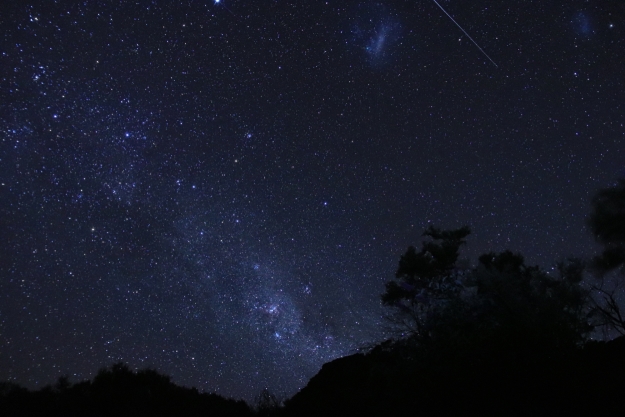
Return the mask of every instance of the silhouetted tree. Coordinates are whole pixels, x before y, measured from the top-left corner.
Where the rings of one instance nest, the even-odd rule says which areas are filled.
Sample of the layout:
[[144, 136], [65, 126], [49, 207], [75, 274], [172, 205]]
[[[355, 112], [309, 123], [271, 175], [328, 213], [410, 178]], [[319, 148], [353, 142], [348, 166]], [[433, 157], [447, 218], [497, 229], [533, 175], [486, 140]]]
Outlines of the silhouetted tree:
[[588, 224], [594, 237], [603, 247], [602, 253], [593, 258], [591, 265], [596, 275], [596, 281], [592, 284], [593, 294], [592, 300], [594, 312], [598, 318], [598, 324], [606, 327], [608, 333], [613, 330], [625, 336], [625, 313], [619, 300], [619, 294], [625, 285], [625, 179], [620, 179], [615, 186], [606, 188], [599, 191], [592, 200], [592, 210], [588, 220]]
[[613, 330], [622, 336], [625, 336], [625, 315], [618, 300], [618, 292], [623, 290], [621, 289], [622, 281], [616, 281], [607, 288], [604, 279], [600, 277], [600, 284], [592, 285], [593, 295], [592, 299], [593, 307], [593, 312], [596, 313], [597, 321], [597, 326], [604, 326], [606, 330], [605, 338], [610, 338], [610, 331]]
[[257, 415], [263, 417], [275, 415], [280, 410], [282, 406], [283, 400], [279, 398], [268, 389], [266, 388], [261, 391], [261, 392], [255, 399], [256, 406], [255, 408]]
[[56, 384], [54, 388], [58, 391], [56, 392], [62, 393], [68, 390], [71, 386], [71, 384], [69, 380], [69, 376], [65, 375], [64, 375], [60, 377], [59, 377]]
[[525, 346], [530, 343], [551, 349], [573, 348], [583, 342], [591, 327], [588, 318], [588, 292], [581, 287], [584, 265], [579, 259], [571, 259], [558, 265], [558, 275], [554, 278], [536, 266], [525, 266], [523, 256], [507, 251], [497, 254], [491, 253], [483, 255], [479, 258], [479, 266], [474, 270], [470, 283], [478, 288], [475, 297], [462, 301], [472, 313], [464, 318], [477, 322], [502, 336], [507, 340]]
[[120, 363], [100, 370], [92, 382], [86, 381], [71, 385], [66, 377], [61, 377], [54, 387], [49, 386], [37, 391], [29, 391], [13, 384], [0, 384], [0, 417], [23, 416], [79, 416], [102, 417], [114, 415], [118, 417], [129, 416], [188, 416], [242, 416], [251, 417], [252, 413], [246, 402], [227, 399], [215, 394], [199, 393], [197, 389], [179, 387], [172, 383], [169, 377], [152, 370], [131, 371], [126, 365]]
[[427, 335], [426, 323], [428, 317], [443, 303], [456, 295], [460, 288], [458, 280], [459, 276], [458, 272], [455, 268], [459, 253], [459, 248], [466, 243], [465, 239], [470, 233], [470, 229], [466, 226], [456, 230], [444, 231], [430, 226], [423, 234], [431, 239], [423, 242], [421, 250], [417, 252], [415, 247], [409, 247], [406, 253], [401, 257], [395, 279], [386, 284], [386, 290], [382, 297], [382, 303], [395, 309], [388, 317], [401, 331], [409, 335], [423, 337]]
[[583, 277], [584, 265], [580, 260], [571, 260], [558, 265], [558, 277], [552, 277], [538, 267], [525, 265], [523, 256], [507, 251], [498, 254], [490, 253], [480, 256], [478, 267], [471, 270], [457, 269], [458, 252], [470, 230], [465, 228], [445, 232], [431, 227], [423, 234], [432, 238], [418, 251], [413, 246], [401, 257], [395, 280], [387, 283], [382, 299], [383, 303], [394, 308], [393, 320], [409, 330], [408, 335], [424, 346], [437, 346], [438, 353], [451, 349], [473, 346], [478, 350], [485, 344], [499, 344], [501, 349], [529, 350], [530, 346], [538, 346], [542, 349], [556, 349], [573, 348], [583, 341], [591, 328], [588, 318], [588, 293], [579, 285]]
[[599, 272], [605, 273], [615, 269], [621, 267], [625, 264], [625, 179], [621, 179], [615, 186], [600, 190], [595, 196], [592, 201], [592, 208], [588, 223], [592, 233], [599, 243], [603, 245], [604, 249], [601, 255], [597, 256], [594, 260], [593, 265]]

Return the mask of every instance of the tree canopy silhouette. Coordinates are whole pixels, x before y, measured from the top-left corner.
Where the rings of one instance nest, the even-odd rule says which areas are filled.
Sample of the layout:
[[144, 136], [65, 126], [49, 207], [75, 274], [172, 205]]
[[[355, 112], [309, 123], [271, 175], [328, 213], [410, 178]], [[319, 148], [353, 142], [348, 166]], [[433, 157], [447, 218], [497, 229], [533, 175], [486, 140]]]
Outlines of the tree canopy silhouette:
[[594, 312], [598, 318], [598, 324], [603, 326], [608, 334], [613, 331], [625, 336], [625, 315], [618, 294], [625, 285], [625, 179], [620, 179], [615, 186], [602, 189], [595, 195], [592, 201], [592, 210], [588, 220], [588, 224], [593, 235], [603, 248], [601, 253], [592, 259], [591, 266], [596, 275], [597, 280], [592, 286], [594, 294], [592, 299]]
[[602, 254], [594, 258], [593, 265], [598, 272], [605, 273], [625, 265], [625, 179], [620, 179], [615, 186], [602, 189], [595, 195], [592, 201], [592, 209], [588, 220], [588, 224], [597, 241], [604, 247]]
[[443, 302], [453, 296], [454, 290], [458, 290], [457, 281], [457, 275], [454, 271], [459, 254], [459, 248], [466, 243], [465, 239], [470, 233], [470, 229], [466, 226], [455, 230], [445, 231], [432, 227], [428, 228], [422, 235], [429, 237], [430, 241], [424, 241], [419, 252], [414, 246], [409, 247], [406, 253], [401, 257], [395, 279], [386, 283], [386, 290], [382, 297], [383, 305], [394, 307], [394, 311], [389, 317], [401, 330], [411, 335], [425, 335], [425, 327], [427, 316]]
[[589, 410], [599, 410], [604, 416], [622, 404], [611, 394], [625, 385], [625, 360], [614, 358], [624, 351], [622, 343], [608, 344], [587, 341], [592, 328], [589, 318], [589, 291], [581, 285], [586, 265], [580, 260], [572, 259], [559, 263], [554, 271], [548, 272], [537, 266], [527, 265], [522, 255], [507, 250], [499, 253], [490, 252], [480, 256], [476, 267], [459, 267], [459, 251], [469, 233], [469, 227], [446, 231], [430, 227], [424, 234], [428, 238], [419, 249], [411, 247], [401, 256], [395, 278], [387, 283], [381, 302], [391, 310], [392, 318], [402, 331], [401, 337], [381, 343], [365, 354], [360, 353], [339, 359], [325, 365], [306, 387], [285, 403], [285, 414], [291, 416], [325, 416], [502, 415], [528, 416], [547, 415], [587, 415]]
[[71, 384], [67, 377], [61, 377], [53, 388], [49, 386], [37, 391], [30, 391], [10, 383], [0, 384], [0, 413], [3, 417], [22, 416], [89, 416], [93, 417], [116, 416], [120, 417], [127, 416], [204, 416], [208, 415], [237, 417], [242, 416], [250, 417], [254, 414], [245, 402], [226, 399], [216, 394], [200, 393], [196, 388], [185, 388], [173, 384], [168, 376], [160, 374], [154, 370], [147, 369], [134, 372], [121, 362], [110, 367], [100, 370], [93, 380]]
[[446, 346], [476, 346], [484, 343], [506, 345], [506, 349], [523, 349], [535, 346], [552, 349], [571, 348], [582, 342], [592, 327], [588, 319], [588, 292], [580, 286], [585, 266], [578, 259], [559, 264], [556, 276], [552, 276], [536, 266], [526, 266], [523, 256], [509, 252], [483, 254], [476, 269], [457, 268], [458, 252], [470, 232], [468, 227], [447, 231], [431, 227], [423, 233], [432, 239], [423, 243], [420, 252], [411, 246], [401, 258], [395, 279], [386, 284], [386, 291], [382, 296], [383, 303], [392, 308], [391, 320], [403, 330], [405, 335], [416, 340], [421, 344], [433, 343], [442, 349]]

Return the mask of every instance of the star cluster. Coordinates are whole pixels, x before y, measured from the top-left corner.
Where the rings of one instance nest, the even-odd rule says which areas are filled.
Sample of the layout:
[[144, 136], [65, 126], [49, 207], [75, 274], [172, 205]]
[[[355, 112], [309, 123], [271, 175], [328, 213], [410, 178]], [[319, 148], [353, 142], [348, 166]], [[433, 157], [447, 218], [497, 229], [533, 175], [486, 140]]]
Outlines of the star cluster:
[[249, 401], [264, 388], [291, 396], [326, 362], [386, 338], [379, 297], [407, 245], [419, 243], [422, 230], [432, 224], [444, 227], [473, 226], [466, 256], [509, 248], [524, 253], [530, 263], [548, 265], [567, 255], [588, 255], [595, 249], [584, 224], [592, 194], [624, 173], [623, 63], [625, 11], [618, 1], [557, 3], [540, 1], [482, 2], [443, 2], [444, 6], [499, 66], [493, 66], [440, 10], [429, 2], [335, 2], [269, 1], [175, 2], [154, 0], [129, 2], [4, 2], [0, 8], [0, 224], [0, 379], [38, 388], [67, 373], [74, 382], [91, 377], [100, 368], [121, 360], [133, 367], [155, 367], [177, 383]]

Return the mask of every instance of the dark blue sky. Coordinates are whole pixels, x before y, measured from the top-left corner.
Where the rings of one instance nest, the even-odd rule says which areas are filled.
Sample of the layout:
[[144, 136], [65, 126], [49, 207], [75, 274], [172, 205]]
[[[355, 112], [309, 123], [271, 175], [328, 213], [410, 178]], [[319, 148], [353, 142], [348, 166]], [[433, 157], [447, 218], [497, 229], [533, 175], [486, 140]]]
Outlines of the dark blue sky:
[[447, 228], [470, 225], [473, 230], [464, 256], [508, 249], [523, 252], [529, 263], [548, 266], [568, 255], [589, 255], [596, 249], [584, 224], [592, 195], [625, 173], [624, 87], [625, 9], [621, 1], [507, 1], [439, 2], [497, 64], [497, 68], [432, 1], [223, 1], [52, 2], [48, 1], [4, 2], [0, 7], [0, 235], [0, 377], [33, 387], [54, 382], [63, 373], [75, 381], [91, 377], [100, 368], [121, 360], [133, 367], [155, 367], [177, 383], [248, 400], [265, 388], [291, 395], [328, 361], [385, 337], [379, 297], [407, 246], [420, 243], [422, 230], [431, 224]]

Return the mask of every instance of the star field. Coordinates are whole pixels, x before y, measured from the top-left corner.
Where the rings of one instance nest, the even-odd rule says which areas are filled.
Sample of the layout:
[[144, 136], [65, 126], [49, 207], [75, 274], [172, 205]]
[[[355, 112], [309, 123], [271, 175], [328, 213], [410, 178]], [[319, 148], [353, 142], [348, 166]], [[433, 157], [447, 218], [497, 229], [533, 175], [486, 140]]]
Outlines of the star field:
[[5, 1], [0, 7], [0, 274], [0, 379], [38, 388], [67, 373], [73, 382], [92, 377], [99, 368], [121, 361], [138, 368], [153, 367], [183, 385], [251, 401], [263, 388], [292, 396], [326, 362], [386, 338], [380, 296], [406, 246], [420, 243], [422, 230], [431, 224], [443, 227], [472, 226], [465, 256], [509, 249], [522, 252], [530, 263], [547, 266], [568, 255], [590, 255], [596, 248], [584, 224], [593, 193], [625, 174], [624, 85], [625, 9], [619, 1], [577, 1], [439, 2], [496, 63], [496, 68], [432, 1], [419, 2], [189, 1], [136, 1], [130, 2]]

